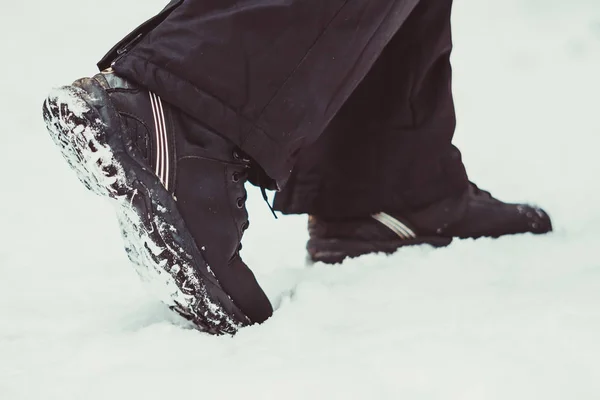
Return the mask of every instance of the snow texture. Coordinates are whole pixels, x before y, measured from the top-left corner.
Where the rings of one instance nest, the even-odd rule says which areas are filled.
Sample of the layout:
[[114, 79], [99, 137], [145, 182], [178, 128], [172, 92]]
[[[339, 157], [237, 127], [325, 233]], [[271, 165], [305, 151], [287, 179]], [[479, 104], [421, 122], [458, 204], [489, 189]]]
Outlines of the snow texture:
[[0, 396], [1, 400], [238, 399], [595, 399], [600, 397], [600, 267], [598, 256], [600, 212], [598, 93], [600, 89], [600, 6], [596, 0], [461, 0], [454, 5], [454, 88], [458, 117], [456, 140], [473, 181], [505, 200], [537, 202], [551, 212], [556, 232], [543, 238], [526, 235], [495, 240], [457, 241], [446, 249], [408, 248], [390, 256], [372, 255], [333, 266], [305, 266], [306, 217], [286, 217], [274, 221], [255, 190], [250, 193], [251, 228], [245, 237], [243, 253], [277, 309], [274, 317], [263, 325], [246, 328], [233, 338], [199, 334], [149, 294], [127, 259], [111, 205], [83, 189], [48, 137], [41, 118], [41, 104], [49, 89], [95, 72], [94, 63], [115, 41], [164, 5], [162, 0], [34, 1], [7, 4], [0, 18], [1, 47], [0, 110], [4, 129], [0, 139], [0, 169], [3, 183], [0, 200]]

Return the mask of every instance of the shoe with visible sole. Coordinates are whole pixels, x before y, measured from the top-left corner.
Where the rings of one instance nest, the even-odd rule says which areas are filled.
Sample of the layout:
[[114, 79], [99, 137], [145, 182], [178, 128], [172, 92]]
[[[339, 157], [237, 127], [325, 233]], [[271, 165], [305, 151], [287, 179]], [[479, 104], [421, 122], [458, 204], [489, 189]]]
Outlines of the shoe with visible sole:
[[163, 301], [202, 330], [213, 334], [234, 333], [241, 327], [262, 322], [272, 315], [272, 306], [239, 254], [242, 235], [248, 225], [244, 183], [251, 163], [233, 145], [195, 120], [161, 100], [159, 96], [119, 77], [109, 70], [90, 78], [84, 78], [52, 92], [43, 105], [43, 115], [50, 135], [81, 182], [90, 190], [113, 201], [129, 258], [144, 281], [148, 282]]
[[345, 258], [380, 252], [391, 254], [401, 247], [426, 244], [436, 247], [448, 246], [454, 238], [470, 238], [491, 237], [495, 238], [505, 235], [524, 233], [544, 234], [553, 230], [549, 215], [541, 209], [529, 205], [504, 203], [492, 197], [490, 193], [479, 189], [476, 185], [471, 184], [466, 192], [459, 197], [447, 199], [421, 210], [399, 214], [382, 212], [361, 218], [332, 220], [310, 215], [308, 224], [309, 236], [307, 247], [310, 260], [314, 262], [337, 263], [342, 262]]

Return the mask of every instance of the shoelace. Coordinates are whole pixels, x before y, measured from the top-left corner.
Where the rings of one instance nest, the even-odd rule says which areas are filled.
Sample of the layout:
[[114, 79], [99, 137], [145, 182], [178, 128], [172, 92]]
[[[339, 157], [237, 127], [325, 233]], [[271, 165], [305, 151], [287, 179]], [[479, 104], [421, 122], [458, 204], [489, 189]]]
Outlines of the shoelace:
[[275, 219], [278, 219], [278, 216], [276, 214], [274, 209], [270, 203], [267, 195], [265, 186], [261, 184], [260, 187], [261, 192], [263, 199], [269, 208], [271, 212]]
[[[278, 218], [273, 207], [269, 201], [266, 191], [266, 184], [263, 180], [263, 175], [258, 173], [258, 181], [256, 183], [260, 188], [263, 200], [264, 200], [275, 219], [279, 219]], [[246, 168], [248, 169], [252, 168], [252, 160], [242, 152], [236, 149], [233, 154], [234, 158], [242, 161], [246, 164]], [[248, 172], [246, 172], [244, 178], [247, 178]]]

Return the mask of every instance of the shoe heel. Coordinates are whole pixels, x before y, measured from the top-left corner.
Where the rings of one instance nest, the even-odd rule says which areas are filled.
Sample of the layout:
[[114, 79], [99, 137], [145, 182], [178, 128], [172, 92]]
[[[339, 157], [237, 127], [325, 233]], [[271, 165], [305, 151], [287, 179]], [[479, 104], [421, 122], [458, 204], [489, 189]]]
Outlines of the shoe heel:
[[64, 158], [86, 188], [99, 195], [114, 198], [121, 194], [125, 185], [125, 174], [119, 163], [115, 159], [113, 152], [107, 143], [106, 136], [106, 127], [102, 122], [96, 110], [86, 102], [87, 93], [81, 89], [71, 86], [67, 86], [53, 91], [46, 99], [43, 106], [43, 117], [52, 140], [59, 148]]

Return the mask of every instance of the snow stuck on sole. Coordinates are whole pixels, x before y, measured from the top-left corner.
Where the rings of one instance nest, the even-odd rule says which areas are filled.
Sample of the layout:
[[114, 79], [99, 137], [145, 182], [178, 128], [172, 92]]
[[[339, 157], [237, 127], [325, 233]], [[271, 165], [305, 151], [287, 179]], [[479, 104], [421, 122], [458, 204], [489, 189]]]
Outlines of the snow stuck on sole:
[[[234, 320], [210, 294], [205, 282], [193, 266], [194, 257], [173, 239], [178, 232], [174, 224], [165, 219], [169, 217], [168, 209], [161, 201], [158, 194], [149, 192], [144, 185], [140, 185], [131, 165], [125, 165], [124, 157], [128, 157], [124, 152], [114, 151], [108, 143], [108, 130], [95, 109], [86, 102], [87, 93], [76, 87], [68, 86], [53, 91], [46, 100], [43, 107], [44, 120], [51, 137], [62, 153], [65, 159], [83, 184], [94, 193], [113, 200], [128, 256], [142, 279], [160, 299], [172, 309], [196, 324], [200, 330], [215, 334], [234, 333], [242, 326], [244, 322]], [[148, 202], [155, 204], [152, 208], [162, 212], [148, 212]]]

